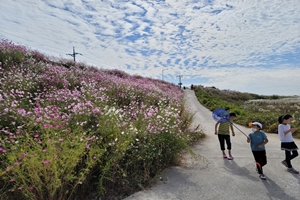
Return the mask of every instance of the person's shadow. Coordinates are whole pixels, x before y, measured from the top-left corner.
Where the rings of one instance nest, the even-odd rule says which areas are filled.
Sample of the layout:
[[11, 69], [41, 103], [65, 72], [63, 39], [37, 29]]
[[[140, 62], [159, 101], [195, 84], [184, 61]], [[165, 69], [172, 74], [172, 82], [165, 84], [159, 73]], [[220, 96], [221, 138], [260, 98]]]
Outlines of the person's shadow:
[[293, 200], [299, 200], [300, 196], [296, 199], [297, 198], [290, 196], [288, 193], [287, 195], [283, 189], [282, 191], [282, 188], [276, 184], [273, 180], [268, 177], [266, 181], [263, 181], [263, 183], [266, 188], [268, 192], [266, 195], [270, 198], [268, 199], [276, 199]]
[[[231, 173], [236, 175], [245, 177], [253, 181], [257, 181], [257, 179], [251, 175], [249, 170], [245, 168], [241, 167], [238, 165], [237, 164], [234, 160], [230, 160], [224, 159], [224, 164], [225, 166], [227, 171], [231, 172]], [[254, 170], [254, 167], [253, 168]]]
[[[267, 180], [262, 181], [268, 192], [267, 195], [270, 200], [275, 199], [294, 200], [300, 200], [285, 193], [286, 192], [271, 179], [268, 177], [267, 176]], [[224, 164], [227, 170], [231, 173], [236, 175], [245, 177], [251, 180], [256, 182], [258, 179], [258, 175], [257, 177], [253, 177], [248, 169], [240, 167], [234, 160], [230, 160], [224, 159]], [[299, 184], [300, 182], [300, 178], [298, 174], [293, 174], [295, 177], [299, 179]], [[255, 170], [255, 165], [253, 165], [253, 170]]]

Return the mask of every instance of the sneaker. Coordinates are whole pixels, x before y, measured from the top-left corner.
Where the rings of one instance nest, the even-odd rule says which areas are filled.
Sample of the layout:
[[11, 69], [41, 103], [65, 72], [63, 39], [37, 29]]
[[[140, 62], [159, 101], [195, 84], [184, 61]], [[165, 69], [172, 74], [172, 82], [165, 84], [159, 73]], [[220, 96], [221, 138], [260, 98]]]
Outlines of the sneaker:
[[259, 176], [262, 180], [266, 180], [266, 176], [264, 174], [260, 174]]
[[299, 174], [299, 171], [298, 171], [292, 167], [293, 168], [288, 168], [287, 171], [292, 173]]
[[227, 158], [227, 155], [225, 154], [223, 154], [223, 158]]
[[288, 165], [286, 161], [284, 159], [281, 163], [286, 167], [288, 168]]
[[228, 157], [228, 160], [233, 160], [234, 159], [230, 154]]

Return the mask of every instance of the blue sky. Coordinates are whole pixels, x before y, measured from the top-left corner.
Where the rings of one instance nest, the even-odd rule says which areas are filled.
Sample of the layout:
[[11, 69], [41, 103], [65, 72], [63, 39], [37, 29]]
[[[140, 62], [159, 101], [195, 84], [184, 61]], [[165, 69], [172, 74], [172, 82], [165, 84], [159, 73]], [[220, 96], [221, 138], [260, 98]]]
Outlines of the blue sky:
[[51, 56], [74, 59], [66, 54], [72, 53], [74, 45], [76, 52], [83, 54], [76, 56], [76, 60], [97, 67], [107, 69], [120, 69], [130, 74], [159, 79], [178, 84], [180, 75], [182, 84], [188, 86], [192, 84], [208, 86], [214, 86], [218, 88], [267, 95], [300, 95], [300, 7], [299, 0], [201, 0], [65, 0], [2, 0], [0, 8], [0, 39], [7, 39], [17, 44], [23, 45]]

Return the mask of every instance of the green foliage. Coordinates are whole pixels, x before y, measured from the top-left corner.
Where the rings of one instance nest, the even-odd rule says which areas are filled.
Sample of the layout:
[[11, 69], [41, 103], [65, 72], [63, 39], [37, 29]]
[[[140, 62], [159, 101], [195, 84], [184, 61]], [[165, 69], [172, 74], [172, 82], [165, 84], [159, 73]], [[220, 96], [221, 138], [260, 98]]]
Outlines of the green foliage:
[[[234, 91], [224, 90], [220, 90], [214, 87], [205, 87], [200, 85], [195, 87], [195, 93], [200, 103], [212, 111], [217, 108], [222, 108], [227, 110], [230, 112], [235, 112], [237, 115], [235, 122], [248, 127], [249, 122], [258, 121], [262, 123], [264, 127], [264, 131], [272, 133], [277, 133], [278, 124], [277, 120], [280, 115], [287, 113], [292, 115], [295, 121], [292, 126], [295, 127], [300, 128], [300, 116], [299, 111], [300, 105], [300, 101], [295, 98], [288, 97], [284, 96], [274, 95], [269, 96], [253, 94], [249, 93], [243, 93]], [[300, 138], [300, 133], [296, 132], [294, 136]]]
[[[75, 193], [78, 186], [84, 183], [91, 170], [97, 163], [105, 152], [105, 148], [93, 148], [92, 145], [96, 146], [96, 143], [90, 143], [87, 149], [86, 137], [82, 137], [83, 128], [79, 127], [71, 132], [67, 132], [61, 129], [53, 128], [39, 128], [35, 125], [29, 122], [26, 132], [19, 135], [13, 140], [14, 144], [3, 146], [7, 151], [6, 156], [0, 158], [4, 159], [6, 167], [4, 171], [0, 171], [1, 177], [3, 182], [7, 183], [5, 187], [0, 189], [5, 193], [1, 195], [5, 200], [5, 197], [9, 198], [11, 194], [15, 194], [21, 192], [24, 197], [31, 199], [59, 200], [68, 199]], [[35, 132], [37, 127], [40, 134], [32, 136], [31, 132]], [[13, 199], [19, 199], [16, 195]]]
[[15, 50], [9, 50], [6, 52], [0, 51], [0, 64], [1, 62], [4, 67], [10, 67], [17, 64], [17, 65], [22, 63], [23, 61], [24, 55], [21, 51]]

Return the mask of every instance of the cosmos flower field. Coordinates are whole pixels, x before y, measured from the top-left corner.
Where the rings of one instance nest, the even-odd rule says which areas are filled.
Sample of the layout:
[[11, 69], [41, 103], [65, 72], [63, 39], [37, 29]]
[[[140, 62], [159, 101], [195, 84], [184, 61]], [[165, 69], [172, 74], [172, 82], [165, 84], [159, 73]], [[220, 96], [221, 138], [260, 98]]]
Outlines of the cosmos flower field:
[[119, 70], [108, 70], [68, 60], [51, 57], [23, 46], [16, 45], [9, 41], [3, 39], [0, 43], [0, 199], [45, 199], [49, 200], [84, 199], [100, 196], [104, 199], [113, 196], [121, 198], [126, 196], [148, 184], [157, 174], [167, 167], [175, 164], [183, 151], [188, 150], [191, 143], [202, 137], [202, 133], [197, 130], [191, 130], [192, 113], [184, 108], [183, 92], [178, 86], [160, 80], [131, 75]]

